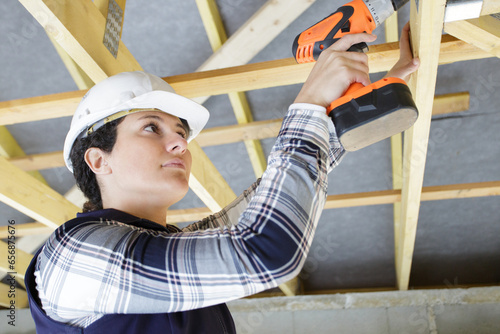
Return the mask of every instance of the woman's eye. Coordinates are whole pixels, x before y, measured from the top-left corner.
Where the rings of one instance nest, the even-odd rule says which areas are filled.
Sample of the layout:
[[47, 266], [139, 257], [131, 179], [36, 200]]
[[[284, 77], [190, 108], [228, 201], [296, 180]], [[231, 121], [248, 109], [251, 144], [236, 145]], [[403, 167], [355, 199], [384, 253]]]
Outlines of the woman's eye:
[[178, 133], [182, 138], [186, 139], [186, 137], [187, 137], [185, 132], [178, 132]]
[[151, 124], [147, 125], [144, 129], [144, 130], [149, 132], [158, 133], [158, 127], [154, 124]]

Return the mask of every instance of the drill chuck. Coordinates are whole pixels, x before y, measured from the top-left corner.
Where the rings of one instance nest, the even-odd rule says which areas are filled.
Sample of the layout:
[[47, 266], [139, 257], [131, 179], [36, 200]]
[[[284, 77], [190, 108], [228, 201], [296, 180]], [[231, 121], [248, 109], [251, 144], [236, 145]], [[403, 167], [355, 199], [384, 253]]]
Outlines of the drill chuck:
[[377, 27], [380, 25], [389, 17], [394, 13], [395, 3], [397, 2], [401, 2], [403, 1], [385, 0], [362, 0], [369, 11]]
[[363, 1], [370, 12], [375, 22], [377, 27], [381, 24], [396, 11], [406, 4], [410, 0], [363, 0]]

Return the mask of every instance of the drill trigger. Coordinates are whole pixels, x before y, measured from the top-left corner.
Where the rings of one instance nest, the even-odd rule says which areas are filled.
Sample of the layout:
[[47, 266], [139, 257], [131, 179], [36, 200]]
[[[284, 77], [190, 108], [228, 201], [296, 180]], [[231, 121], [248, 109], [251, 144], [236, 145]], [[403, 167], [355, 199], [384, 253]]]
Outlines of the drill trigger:
[[360, 42], [362, 43], [358, 43], [351, 46], [348, 50], [349, 51], [355, 52], [359, 52], [364, 53], [368, 51], [368, 45], [364, 42]]

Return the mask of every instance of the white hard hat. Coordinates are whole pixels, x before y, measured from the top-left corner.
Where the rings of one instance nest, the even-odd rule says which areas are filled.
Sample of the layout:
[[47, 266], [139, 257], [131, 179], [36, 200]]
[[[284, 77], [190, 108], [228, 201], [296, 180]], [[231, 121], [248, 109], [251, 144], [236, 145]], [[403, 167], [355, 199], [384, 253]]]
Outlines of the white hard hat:
[[[199, 104], [175, 93], [174, 89], [161, 78], [151, 74], [139, 71], [133, 72], [124, 72], [110, 77], [93, 86], [86, 94], [78, 106], [72, 120], [71, 125], [64, 144], [64, 160], [69, 170], [73, 173], [70, 155], [72, 147], [77, 138], [99, 122], [103, 124], [107, 122], [106, 117], [125, 111], [132, 110], [150, 109], [154, 108], [187, 121], [190, 131], [187, 138], [188, 142], [198, 135], [208, 121], [209, 115], [208, 110]], [[121, 118], [128, 113], [122, 113]]]

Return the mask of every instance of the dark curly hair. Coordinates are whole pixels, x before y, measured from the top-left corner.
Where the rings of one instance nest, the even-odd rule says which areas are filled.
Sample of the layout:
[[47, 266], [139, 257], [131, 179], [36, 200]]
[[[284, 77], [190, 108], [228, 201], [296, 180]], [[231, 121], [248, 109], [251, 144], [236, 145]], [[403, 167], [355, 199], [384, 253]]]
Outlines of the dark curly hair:
[[73, 167], [73, 172], [77, 185], [87, 198], [88, 200], [83, 207], [83, 212], [99, 210], [103, 208], [101, 193], [95, 174], [89, 167], [84, 159], [85, 153], [90, 147], [96, 147], [107, 153], [111, 152], [116, 142], [117, 136], [117, 126], [123, 121], [123, 117], [108, 123], [107, 123], [86, 137], [77, 139], [73, 145], [70, 156]]

